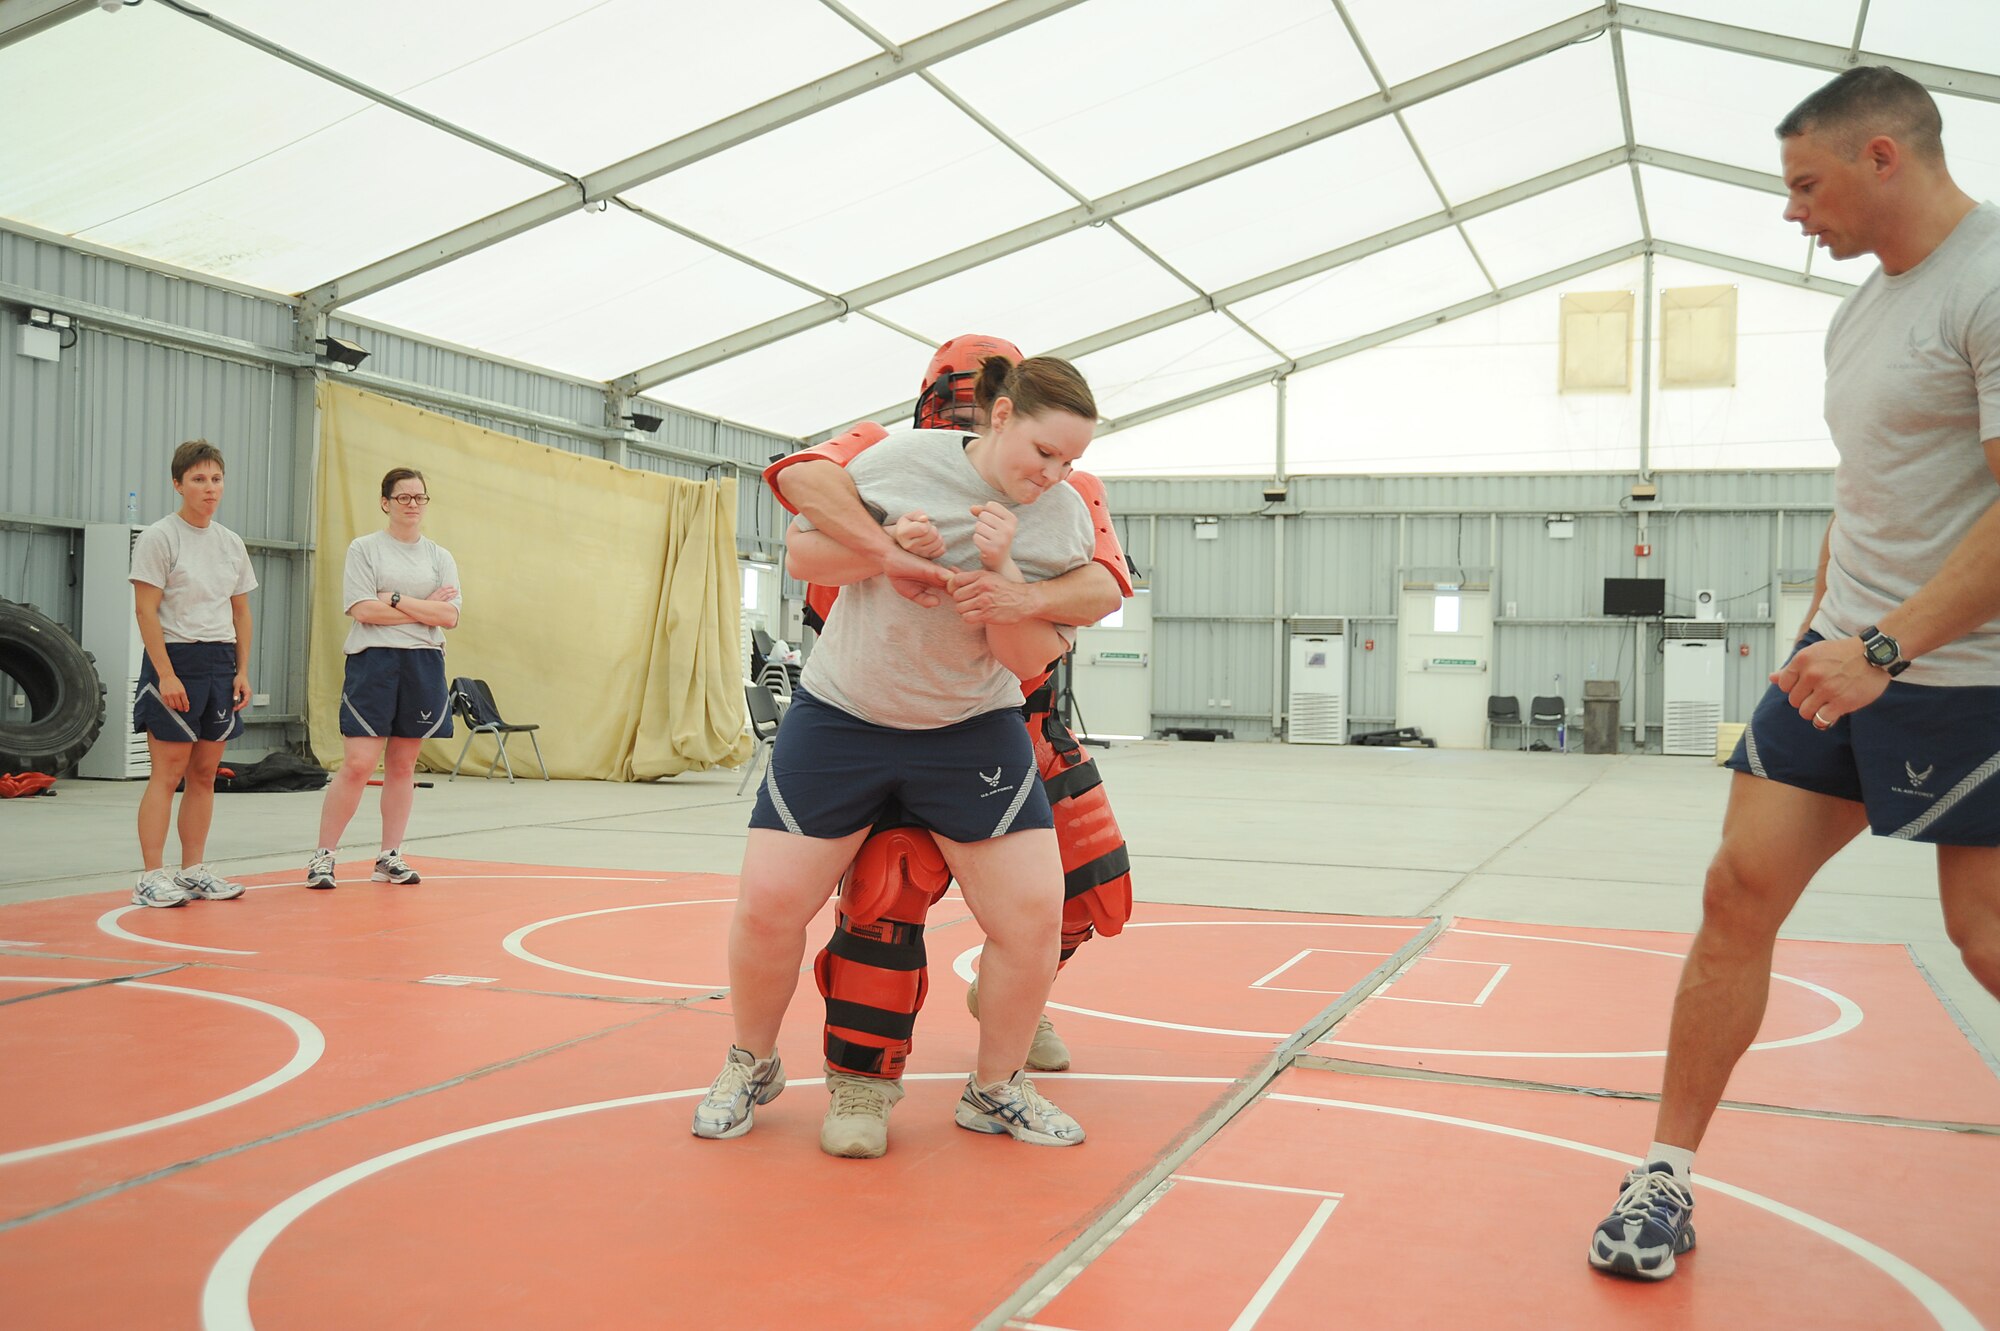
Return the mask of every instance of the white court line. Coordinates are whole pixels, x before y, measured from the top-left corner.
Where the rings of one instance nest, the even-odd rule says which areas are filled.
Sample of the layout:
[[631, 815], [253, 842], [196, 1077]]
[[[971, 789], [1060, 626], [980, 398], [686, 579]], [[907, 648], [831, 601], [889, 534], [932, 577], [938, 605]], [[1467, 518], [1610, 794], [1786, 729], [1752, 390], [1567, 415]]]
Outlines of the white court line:
[[[1422, 956], [1412, 960], [1411, 965], [1379, 987], [1373, 996], [1376, 1000], [1456, 1007], [1481, 1007], [1512, 964], [1439, 957]], [[1454, 964], [1494, 968], [1496, 972], [1475, 998], [1469, 1001], [1408, 998], [1390, 992], [1416, 965], [1426, 961], [1441, 964]], [[1248, 988], [1277, 992], [1334, 995], [1345, 991], [1271, 985], [1267, 982], [1307, 957], [1316, 954], [1386, 957], [1394, 954], [1344, 949], [1309, 949], [1301, 952], [1272, 972], [1251, 983]]]
[[[1382, 1052], [1497, 1058], [1598, 1059], [1665, 1058], [1666, 1050], [1606, 1051], [1504, 1051], [1440, 1047], [1418, 1047], [1323, 1039], [1315, 1047], [1329, 1045]], [[1861, 1024], [1864, 1016], [1859, 1006], [1846, 996], [1807, 980], [1772, 972], [1771, 978], [1815, 993], [1833, 1004], [1838, 1015], [1824, 1027], [1794, 1037], [1752, 1043], [1750, 1052], [1800, 1046], [1837, 1038]], [[1152, 1028], [1264, 1040], [1290, 1039], [1292, 1032], [1253, 1031], [1165, 1021], [1049, 1001], [1048, 1009]], [[1128, 922], [1125, 928], [1212, 927], [1382, 928], [1411, 930], [1409, 926], [1296, 921], [1161, 921], [1153, 922]], [[1585, 940], [1454, 928], [1439, 937], [1456, 934], [1619, 950], [1684, 960], [1684, 954]], [[953, 971], [969, 984], [975, 975], [971, 962], [979, 950], [976, 946], [953, 959]]]
[[1177, 1181], [1281, 1193], [1313, 1196], [1325, 1199], [1339, 1200], [1345, 1197], [1343, 1193], [1281, 1185], [1275, 1185], [1238, 1180], [1183, 1174], [1176, 1174], [1170, 1177]]
[[[1981, 1322], [1939, 1283], [1907, 1261], [1831, 1223], [1779, 1201], [1727, 1183], [1704, 1172], [1699, 1184], [1704, 1192], [1731, 1197], [1798, 1226], [1849, 1251], [1877, 1269], [1910, 1293], [1943, 1331], [1981, 1331]], [[1274, 1092], [1267, 1100], [1390, 1115], [1500, 1135], [1534, 1143], [1562, 1147], [1636, 1168], [1642, 1158], [1591, 1144], [1500, 1124], [1400, 1107]]]
[[[298, 1046], [286, 1066], [247, 1087], [195, 1107], [120, 1128], [0, 1154], [0, 1166], [39, 1158], [150, 1132], [211, 1114], [260, 1096], [300, 1076], [320, 1059], [326, 1046], [322, 1032], [308, 1019], [281, 1007], [237, 995], [128, 980], [115, 987], [156, 991], [234, 1004], [272, 1017], [291, 1029]], [[0, 976], [0, 982], [75, 982], [75, 977], [11, 976]]]
[[1230, 1327], [1230, 1331], [1250, 1331], [1260, 1319], [1322, 1229], [1339, 1203], [1334, 1200], [1321, 1201], [1310, 1220]]
[[549, 960], [528, 950], [524, 942], [528, 935], [544, 927], [575, 920], [630, 911], [695, 905], [734, 904], [736, 897], [644, 903], [575, 913], [541, 920], [517, 929], [502, 941], [503, 949], [518, 958], [536, 965], [585, 977], [656, 987], [670, 987], [708, 991], [727, 989], [727, 984], [696, 984], [649, 979], [586, 969]]
[[[203, 1331], [255, 1331], [247, 1298], [257, 1266], [277, 1237], [313, 1207], [353, 1185], [396, 1166], [446, 1148], [515, 1129], [603, 1111], [700, 1097], [710, 1088], [704, 1086], [565, 1106], [482, 1124], [419, 1141], [350, 1166], [293, 1194], [258, 1217], [225, 1248], [206, 1277], [200, 1298]], [[1982, 1331], [1976, 1318], [1935, 1280], [1902, 1259], [1818, 1217], [1704, 1174], [1703, 1189], [1746, 1203], [1841, 1246], [1877, 1268], [1917, 1299], [1944, 1331]], [[1471, 1129], [1569, 1149], [1634, 1167], [1640, 1158], [1588, 1144], [1502, 1125], [1392, 1106], [1274, 1093], [1267, 1100], [1373, 1112]], [[1224, 1077], [1163, 1077], [1070, 1073], [1059, 1076], [1063, 1081], [1140, 1081], [1231, 1085], [1235, 1079]], [[962, 1080], [965, 1072], [906, 1073], [905, 1081]], [[825, 1078], [796, 1078], [787, 1083], [796, 1086], [823, 1084]]]

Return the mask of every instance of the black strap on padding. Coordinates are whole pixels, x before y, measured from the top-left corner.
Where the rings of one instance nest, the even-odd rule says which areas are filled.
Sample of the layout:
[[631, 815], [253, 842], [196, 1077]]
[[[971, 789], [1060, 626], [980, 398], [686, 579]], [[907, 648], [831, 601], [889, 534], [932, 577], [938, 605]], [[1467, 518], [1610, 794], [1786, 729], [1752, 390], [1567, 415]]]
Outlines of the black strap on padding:
[[859, 1044], [845, 1039], [828, 1029], [824, 1036], [824, 1050], [827, 1063], [837, 1070], [858, 1075], [880, 1075], [888, 1050], [881, 1047]]
[[[920, 929], [912, 940], [887, 942], [860, 936], [843, 929], [837, 929], [828, 945], [829, 953], [848, 961], [881, 970], [903, 972], [923, 970], [927, 962]], [[910, 927], [899, 925], [899, 932]]]
[[1066, 873], [1065, 878], [1065, 899], [1067, 900], [1112, 881], [1130, 871], [1128, 848], [1123, 843], [1112, 850]]
[[852, 1001], [829, 998], [825, 1002], [827, 1024], [892, 1040], [909, 1040], [913, 1034], [915, 1014], [896, 1012]]
[[1087, 760], [1079, 764], [1045, 778], [1043, 782], [1046, 794], [1052, 805], [1081, 795], [1102, 785], [1102, 777], [1094, 763]]

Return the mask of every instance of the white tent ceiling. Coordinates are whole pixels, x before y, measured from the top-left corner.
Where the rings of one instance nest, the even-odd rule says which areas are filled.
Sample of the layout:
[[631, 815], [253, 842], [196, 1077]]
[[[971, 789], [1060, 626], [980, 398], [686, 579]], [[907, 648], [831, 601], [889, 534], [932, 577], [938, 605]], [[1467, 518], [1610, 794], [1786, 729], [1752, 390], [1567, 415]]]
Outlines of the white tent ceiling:
[[1991, 0], [1676, 0], [1575, 10], [1576, 0], [1011, 0], [990, 6], [964, 0], [345, 0], [338, 8], [279, 0], [131, 0], [115, 14], [76, 0], [0, 2], [0, 85], [14, 90], [0, 147], [0, 215], [24, 226], [299, 298], [308, 318], [334, 310], [789, 435], [812, 436], [904, 407], [933, 344], [972, 329], [1078, 358], [1120, 427], [1200, 408], [1243, 388], [1647, 251], [1836, 294], [1869, 267], [1819, 258], [1780, 216], [1773, 123], [1831, 72], [1856, 61], [1897, 63], [1939, 94], [1954, 173], [1975, 197], [2000, 197], [2000, 31]]

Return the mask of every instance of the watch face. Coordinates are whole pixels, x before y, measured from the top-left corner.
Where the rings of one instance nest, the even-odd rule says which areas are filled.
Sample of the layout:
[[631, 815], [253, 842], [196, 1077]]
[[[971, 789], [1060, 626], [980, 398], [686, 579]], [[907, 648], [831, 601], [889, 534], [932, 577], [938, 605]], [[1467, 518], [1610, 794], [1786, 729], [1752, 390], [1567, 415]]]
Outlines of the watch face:
[[1891, 638], [1879, 634], [1865, 644], [1865, 652], [1868, 659], [1878, 666], [1885, 666], [1895, 662], [1900, 654], [1898, 644]]

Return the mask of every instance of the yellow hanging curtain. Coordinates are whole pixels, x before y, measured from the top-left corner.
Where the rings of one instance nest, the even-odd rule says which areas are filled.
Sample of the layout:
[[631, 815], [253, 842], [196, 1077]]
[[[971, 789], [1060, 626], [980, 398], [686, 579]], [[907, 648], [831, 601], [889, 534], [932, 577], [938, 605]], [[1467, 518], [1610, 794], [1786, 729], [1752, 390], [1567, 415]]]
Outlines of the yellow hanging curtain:
[[[337, 717], [348, 623], [341, 601], [345, 553], [351, 539], [385, 525], [378, 502], [381, 476], [398, 465], [422, 470], [432, 497], [424, 532], [451, 552], [458, 564], [465, 601], [461, 625], [447, 634], [446, 675], [485, 678], [507, 720], [540, 724], [538, 737], [552, 777], [639, 781], [744, 761], [749, 753], [738, 651], [740, 602], [735, 546], [736, 481], [698, 482], [633, 470], [506, 436], [344, 385], [320, 384], [321, 441], [309, 678], [309, 725], [315, 756], [331, 767], [342, 753]], [[448, 770], [463, 743], [462, 722], [454, 738], [425, 743], [420, 760], [428, 770]], [[495, 741], [476, 739], [463, 770], [482, 775], [496, 758]]]

